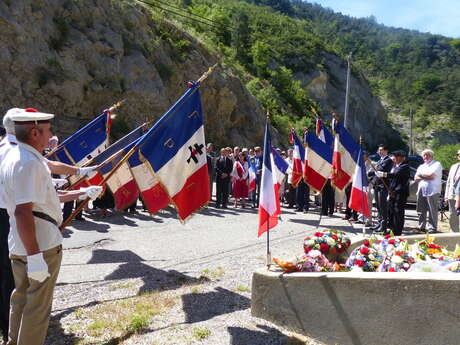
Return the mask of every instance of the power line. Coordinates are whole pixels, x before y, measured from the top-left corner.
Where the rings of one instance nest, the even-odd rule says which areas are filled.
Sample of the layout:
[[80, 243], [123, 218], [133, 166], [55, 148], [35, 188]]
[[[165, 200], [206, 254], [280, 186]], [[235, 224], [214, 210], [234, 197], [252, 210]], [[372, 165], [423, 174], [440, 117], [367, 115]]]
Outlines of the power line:
[[[175, 6], [160, 0], [151, 0], [159, 3], [170, 7], [176, 9], [180, 11], [185, 11], [185, 9], [177, 6]], [[204, 20], [209, 21], [209, 22], [215, 24], [219, 24], [215, 22], [214, 21], [202, 16], [189, 12], [187, 12], [189, 15], [197, 17]]]
[[[222, 26], [218, 23], [208, 19], [207, 20], [213, 23], [215, 23], [218, 25], [211, 24], [183, 14], [174, 11], [163, 7], [159, 5], [147, 1], [141, 0], [135, 0], [137, 1], [152, 7], [156, 7], [157, 8], [174, 14], [199, 23], [210, 26], [217, 29], [221, 30]], [[230, 25], [229, 28], [234, 29]]]

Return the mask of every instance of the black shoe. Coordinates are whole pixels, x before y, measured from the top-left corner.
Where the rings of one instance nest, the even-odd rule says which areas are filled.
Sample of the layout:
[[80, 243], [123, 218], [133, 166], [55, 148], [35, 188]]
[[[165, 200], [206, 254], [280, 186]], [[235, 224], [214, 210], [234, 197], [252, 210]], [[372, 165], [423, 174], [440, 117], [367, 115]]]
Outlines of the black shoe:
[[82, 217], [75, 217], [75, 220], [82, 221], [86, 221], [86, 219]]
[[294, 212], [303, 212], [303, 210], [298, 208], [294, 210], [296, 211]]
[[216, 206], [215, 204], [215, 208], [221, 208], [221, 206], [217, 204]]
[[227, 209], [228, 208], [227, 205], [223, 205], [222, 207], [223, 209]]

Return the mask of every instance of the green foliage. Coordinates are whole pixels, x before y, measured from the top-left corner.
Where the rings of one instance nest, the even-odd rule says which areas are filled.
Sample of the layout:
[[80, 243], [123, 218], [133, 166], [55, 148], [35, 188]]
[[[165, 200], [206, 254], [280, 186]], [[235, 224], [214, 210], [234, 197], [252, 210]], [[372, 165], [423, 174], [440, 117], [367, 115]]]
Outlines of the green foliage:
[[449, 169], [451, 165], [452, 165], [458, 162], [456, 154], [460, 148], [460, 144], [453, 144], [449, 145], [445, 145], [437, 147], [433, 150], [434, 152], [434, 156], [436, 160], [440, 161], [444, 169]]
[[436, 88], [440, 85], [442, 81], [440, 77], [437, 75], [433, 73], [429, 73], [427, 74], [423, 74], [420, 78], [420, 79], [414, 82], [413, 85], [414, 92], [418, 95], [424, 94], [428, 94], [434, 92]]
[[117, 140], [121, 138], [125, 135], [129, 133], [131, 129], [127, 122], [124, 118], [120, 116], [116, 116], [112, 121], [111, 130], [111, 135], [112, 139]]

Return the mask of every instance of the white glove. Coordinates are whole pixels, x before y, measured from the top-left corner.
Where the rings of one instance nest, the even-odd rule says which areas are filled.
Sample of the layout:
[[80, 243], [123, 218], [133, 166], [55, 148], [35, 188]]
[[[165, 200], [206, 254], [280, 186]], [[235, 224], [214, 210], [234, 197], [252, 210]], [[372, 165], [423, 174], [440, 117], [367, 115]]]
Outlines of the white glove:
[[55, 188], [59, 188], [63, 186], [67, 183], [68, 183], [67, 179], [57, 179], [53, 178], [52, 181], [53, 185]]
[[387, 175], [387, 173], [381, 171], [377, 171], [375, 172], [376, 176], [378, 176], [380, 178], [386, 177]]
[[97, 174], [96, 170], [96, 166], [91, 166], [89, 167], [82, 167], [78, 168], [77, 175], [78, 177], [82, 177], [87, 176], [88, 178], [92, 178], [93, 177]]
[[81, 200], [84, 200], [89, 197], [90, 198], [93, 200], [94, 200], [102, 193], [103, 187], [101, 186], [91, 186], [87, 187], [83, 187], [78, 190], [81, 191], [85, 192], [85, 194], [79, 196], [80, 201]]
[[33, 255], [27, 256], [27, 274], [30, 279], [37, 280], [40, 284], [47, 279], [50, 275], [48, 271], [48, 266], [45, 261], [43, 257], [43, 253], [41, 252]]

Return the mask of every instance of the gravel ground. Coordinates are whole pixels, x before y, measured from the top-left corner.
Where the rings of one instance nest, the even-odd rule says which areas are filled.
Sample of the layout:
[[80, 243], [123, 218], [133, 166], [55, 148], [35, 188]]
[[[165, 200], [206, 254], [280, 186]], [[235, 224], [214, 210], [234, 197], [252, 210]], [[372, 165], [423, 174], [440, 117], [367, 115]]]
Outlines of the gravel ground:
[[[321, 344], [311, 339], [294, 337], [269, 322], [252, 317], [250, 312], [251, 278], [255, 270], [264, 269], [266, 254], [266, 236], [257, 237], [258, 214], [256, 210], [231, 208], [224, 210], [207, 207], [184, 225], [180, 224], [172, 210], [161, 211], [160, 215], [152, 217], [142, 212], [135, 215], [115, 213], [109, 218], [98, 219], [94, 216], [86, 216], [87, 222], [76, 221], [65, 231], [63, 264], [56, 289], [49, 335], [46, 344], [51, 345], [76, 344], [87, 336], [77, 327], [79, 308], [91, 308], [105, 301], [122, 300], [147, 291], [158, 291], [164, 298], [171, 298], [175, 301], [174, 305], [153, 318], [147, 330], [141, 334], [128, 335], [122, 339], [110, 338], [92, 344], [153, 344], [274, 345]], [[270, 246], [273, 257], [288, 258], [302, 254], [302, 240], [305, 235], [315, 230], [320, 216], [315, 208], [308, 214], [297, 213], [284, 208], [281, 222], [270, 234]], [[349, 232], [352, 237], [360, 236], [362, 227], [341, 220], [341, 213], [335, 216], [322, 218], [321, 227], [330, 227]], [[193, 334], [197, 329], [206, 330], [206, 337], [199, 339]], [[414, 211], [409, 209], [408, 224], [414, 226]]]

